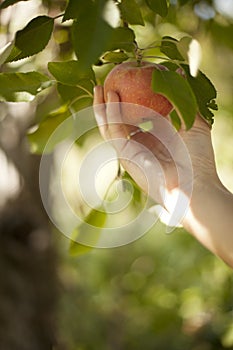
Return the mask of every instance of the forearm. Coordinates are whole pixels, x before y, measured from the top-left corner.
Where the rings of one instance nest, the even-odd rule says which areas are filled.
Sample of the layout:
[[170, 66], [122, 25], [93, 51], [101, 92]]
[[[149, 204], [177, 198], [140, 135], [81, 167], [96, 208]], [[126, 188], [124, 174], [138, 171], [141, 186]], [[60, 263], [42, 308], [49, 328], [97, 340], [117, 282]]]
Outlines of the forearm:
[[194, 188], [189, 209], [183, 221], [183, 225], [187, 231], [192, 234], [205, 246], [212, 252], [220, 257], [233, 268], [233, 194], [226, 189], [217, 178], [211, 181], [207, 179], [200, 185], [194, 186]]

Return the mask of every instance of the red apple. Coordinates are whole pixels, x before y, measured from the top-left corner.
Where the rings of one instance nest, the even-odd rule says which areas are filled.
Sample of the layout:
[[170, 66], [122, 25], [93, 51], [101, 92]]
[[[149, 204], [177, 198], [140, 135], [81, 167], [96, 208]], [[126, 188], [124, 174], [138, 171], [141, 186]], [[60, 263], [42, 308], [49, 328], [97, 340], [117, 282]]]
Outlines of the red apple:
[[[151, 87], [152, 79], [152, 74], [155, 69], [164, 70], [168, 70], [165, 66], [144, 61], [142, 61], [139, 66], [137, 62], [126, 62], [116, 65], [107, 76], [105, 80], [104, 87], [105, 101], [107, 101], [107, 95], [108, 91], [112, 90], [118, 93], [121, 102], [131, 103], [135, 105], [122, 105], [122, 109], [123, 119], [128, 122], [137, 123], [145, 119], [153, 117], [155, 115], [154, 111], [165, 117], [170, 113], [173, 107], [169, 101], [163, 96], [154, 92]], [[147, 107], [153, 111], [147, 110], [144, 108], [139, 108], [139, 106]], [[147, 115], [141, 115], [145, 113]]]

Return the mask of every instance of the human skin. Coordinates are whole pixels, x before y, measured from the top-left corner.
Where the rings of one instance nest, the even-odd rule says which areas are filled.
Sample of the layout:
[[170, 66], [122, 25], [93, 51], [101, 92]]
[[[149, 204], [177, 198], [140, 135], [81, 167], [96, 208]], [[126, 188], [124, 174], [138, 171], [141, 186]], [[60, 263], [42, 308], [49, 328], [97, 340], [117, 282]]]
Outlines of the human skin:
[[[163, 206], [169, 214], [173, 216], [174, 206], [178, 193], [182, 193], [188, 200], [188, 206], [184, 207], [183, 214], [180, 218], [183, 226], [189, 232], [207, 248], [226, 262], [229, 266], [233, 267], [233, 194], [228, 191], [221, 182], [217, 173], [211, 137], [211, 131], [209, 125], [197, 114], [193, 127], [187, 131], [183, 125], [179, 131], [169, 135], [169, 127], [159, 131], [161, 136], [157, 137], [158, 129], [149, 133], [141, 131], [137, 126], [130, 127], [122, 122], [120, 101], [117, 93], [113, 91], [108, 92], [106, 102], [104, 96], [104, 92], [101, 86], [95, 87], [94, 102], [95, 117], [101, 133], [104, 139], [110, 141], [115, 148], [122, 165], [144, 191], [148, 193], [155, 201]], [[184, 157], [183, 150], [178, 144], [183, 142], [190, 159]], [[172, 154], [164, 145], [168, 139], [171, 145]], [[172, 127], [168, 117], [166, 122]], [[135, 131], [129, 138], [131, 130]], [[155, 115], [155, 120], [160, 118]]]

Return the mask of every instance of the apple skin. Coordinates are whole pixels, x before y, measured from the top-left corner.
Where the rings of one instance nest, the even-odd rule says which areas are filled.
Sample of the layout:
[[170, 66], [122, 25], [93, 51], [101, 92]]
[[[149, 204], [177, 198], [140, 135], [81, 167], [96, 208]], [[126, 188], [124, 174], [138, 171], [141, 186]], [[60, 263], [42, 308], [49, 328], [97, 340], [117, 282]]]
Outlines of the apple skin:
[[[139, 123], [146, 119], [152, 119], [156, 114], [154, 111], [165, 117], [172, 111], [173, 107], [171, 103], [163, 96], [154, 92], [151, 87], [152, 79], [152, 74], [155, 69], [164, 70], [168, 70], [165, 66], [149, 62], [142, 61], [139, 66], [137, 62], [125, 62], [117, 65], [110, 71], [105, 80], [104, 85], [104, 97], [107, 102], [107, 93], [112, 90], [118, 93], [121, 102], [129, 103], [135, 105], [122, 105], [122, 112], [124, 121], [135, 123]], [[146, 108], [139, 107], [139, 106], [148, 107]]]

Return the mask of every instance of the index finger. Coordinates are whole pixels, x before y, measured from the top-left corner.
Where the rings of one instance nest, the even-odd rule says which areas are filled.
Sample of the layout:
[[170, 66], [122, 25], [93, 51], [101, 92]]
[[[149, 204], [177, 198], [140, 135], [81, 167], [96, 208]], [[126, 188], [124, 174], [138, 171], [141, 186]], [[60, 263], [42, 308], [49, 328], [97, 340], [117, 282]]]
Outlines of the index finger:
[[109, 138], [108, 131], [107, 120], [106, 111], [106, 107], [104, 99], [104, 94], [103, 87], [101, 86], [95, 86], [94, 91], [94, 96], [93, 107], [96, 121], [99, 128], [101, 134], [104, 139], [108, 139]]

